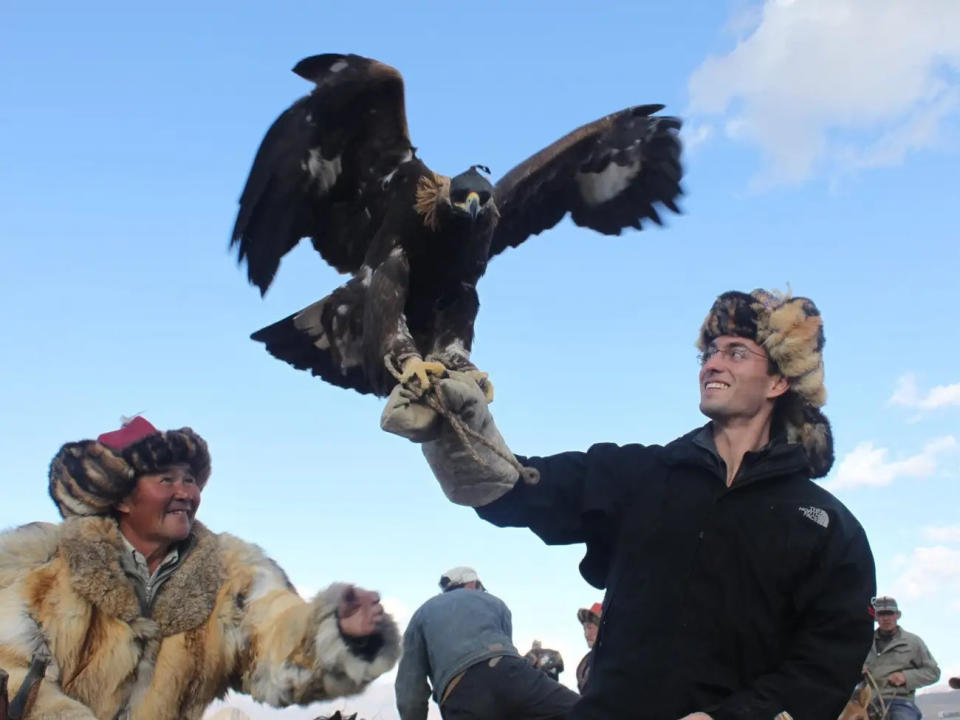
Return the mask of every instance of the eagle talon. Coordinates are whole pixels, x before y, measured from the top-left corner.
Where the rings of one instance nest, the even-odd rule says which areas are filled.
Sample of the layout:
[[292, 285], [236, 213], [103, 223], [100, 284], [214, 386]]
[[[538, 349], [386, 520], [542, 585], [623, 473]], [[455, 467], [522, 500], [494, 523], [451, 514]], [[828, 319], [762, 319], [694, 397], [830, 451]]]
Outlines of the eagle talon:
[[493, 402], [494, 396], [494, 388], [493, 383], [488, 379], [490, 374], [477, 370], [471, 370], [464, 373], [466, 376], [475, 381], [484, 394], [488, 404]]
[[[399, 382], [414, 391], [421, 396], [430, 386], [430, 375], [442, 376], [448, 371], [442, 363], [425, 361], [417, 357], [410, 357], [403, 364]], [[419, 386], [418, 388], [411, 385], [410, 379], [416, 379]]]

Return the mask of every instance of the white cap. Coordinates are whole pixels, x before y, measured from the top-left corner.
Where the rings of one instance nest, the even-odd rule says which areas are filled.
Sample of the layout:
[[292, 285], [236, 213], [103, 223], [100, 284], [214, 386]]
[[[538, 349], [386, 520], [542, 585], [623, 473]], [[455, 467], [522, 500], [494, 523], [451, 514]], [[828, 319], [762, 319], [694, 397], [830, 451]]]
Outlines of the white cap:
[[474, 568], [463, 566], [459, 566], [445, 572], [441, 577], [439, 584], [441, 588], [445, 590], [449, 587], [465, 585], [467, 583], [480, 580]]

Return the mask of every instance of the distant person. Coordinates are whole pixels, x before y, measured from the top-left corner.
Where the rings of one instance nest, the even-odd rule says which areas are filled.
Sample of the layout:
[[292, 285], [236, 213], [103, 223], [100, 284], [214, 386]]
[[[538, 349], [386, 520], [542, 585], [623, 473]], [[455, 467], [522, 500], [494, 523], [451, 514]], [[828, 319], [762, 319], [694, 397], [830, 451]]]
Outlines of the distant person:
[[602, 603], [596, 602], [589, 608], [582, 608], [577, 611], [577, 617], [582, 626], [585, 640], [588, 647], [588, 651], [581, 660], [576, 670], [578, 691], [583, 694], [588, 681], [593, 649], [598, 635], [602, 612]]
[[[831, 720], [840, 714], [858, 677], [871, 640], [872, 624], [864, 609], [875, 594], [874, 563], [864, 530], [847, 508], [813, 479], [826, 476], [834, 461], [831, 427], [820, 408], [825, 404], [822, 317], [811, 299], [758, 290], [725, 292], [714, 301], [699, 331], [698, 408], [710, 421], [665, 445], [598, 443], [588, 450], [519, 458], [523, 479], [477, 385], [452, 375], [436, 381], [435, 391], [444, 410], [483, 438], [464, 448], [464, 429], [436, 419], [406, 388], [395, 388], [381, 418], [383, 428], [422, 442], [423, 453], [446, 495], [499, 527], [528, 527], [548, 544], [586, 544], [580, 572], [592, 586], [605, 589], [604, 611], [585, 692], [571, 713], [572, 720], [707, 720], [768, 720], [784, 713], [800, 720]], [[641, 394], [632, 398], [619, 393], [593, 401], [616, 404], [616, 413], [656, 418], [664, 407], [649, 404], [650, 392], [676, 364], [659, 337], [647, 335], [614, 356], [598, 355], [588, 371], [621, 373]], [[575, 368], [568, 383], [555, 389], [555, 403], [577, 406], [592, 389]], [[729, 253], [717, 246], [700, 259], [707, 266]], [[524, 358], [535, 365], [565, 363], [562, 356]], [[646, 311], [673, 316], [681, 308], [667, 305]], [[573, 332], [571, 342], [591, 342], [590, 332]]]
[[395, 685], [397, 704], [401, 720], [426, 720], [431, 692], [445, 720], [546, 720], [562, 718], [578, 699], [576, 693], [548, 677], [522, 659], [513, 644], [511, 613], [501, 600], [486, 591], [475, 570], [468, 567], [456, 567], [444, 573], [440, 580], [441, 593], [427, 600], [413, 615], [403, 637], [403, 650]]
[[923, 716], [915, 703], [915, 693], [918, 688], [936, 683], [940, 677], [940, 669], [923, 641], [920, 637], [901, 628], [898, 623], [901, 616], [896, 599], [888, 596], [874, 598], [872, 605], [877, 625], [873, 641], [863, 669], [871, 674], [880, 691], [880, 698], [874, 698], [872, 707], [875, 713], [886, 706], [888, 720], [918, 720]]
[[542, 672], [555, 681], [559, 681], [559, 675], [564, 671], [564, 665], [562, 657], [558, 651], [551, 649], [543, 648], [540, 640], [534, 640], [531, 649], [524, 655], [524, 659], [533, 667]]
[[213, 533], [194, 519], [212, 468], [206, 442], [190, 428], [161, 432], [139, 416], [120, 429], [89, 440], [65, 444], [54, 457], [49, 470], [49, 492], [65, 520], [58, 524], [34, 523], [0, 534], [0, 666], [9, 673], [11, 697], [27, 680], [36, 697], [23, 719], [76, 720], [199, 720], [210, 703], [230, 689], [251, 695], [257, 701], [279, 707], [357, 693], [395, 664], [400, 649], [397, 627], [384, 613], [377, 594], [344, 584], [332, 585], [308, 602], [299, 597], [280, 567], [255, 546], [232, 535]]

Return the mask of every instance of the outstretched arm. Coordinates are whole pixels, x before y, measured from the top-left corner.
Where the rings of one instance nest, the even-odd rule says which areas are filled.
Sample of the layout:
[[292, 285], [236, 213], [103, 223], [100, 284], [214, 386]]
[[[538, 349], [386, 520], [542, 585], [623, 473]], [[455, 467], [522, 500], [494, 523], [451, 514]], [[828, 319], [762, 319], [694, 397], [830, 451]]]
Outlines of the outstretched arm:
[[[587, 452], [568, 452], [544, 458], [521, 458], [519, 464], [524, 466], [523, 482], [515, 465], [505, 458], [513, 459], [494, 422], [484, 395], [476, 384], [455, 374], [439, 383], [438, 394], [450, 414], [465, 424], [470, 433], [465, 439], [446, 423], [436, 423], [413, 398], [395, 389], [380, 421], [384, 429], [421, 442], [424, 454], [445, 493], [454, 502], [475, 507], [480, 516], [497, 525], [530, 527], [546, 542], [552, 544], [588, 542], [588, 555], [598, 559], [612, 542], [631, 487], [638, 485], [627, 481], [626, 476], [642, 477], [642, 466], [649, 456], [640, 445], [629, 450], [611, 445], [596, 445]], [[601, 583], [599, 563], [588, 579], [595, 584]], [[429, 437], [435, 424], [440, 427]]]
[[[248, 693], [257, 701], [280, 707], [357, 693], [395, 664], [399, 654], [398, 630], [389, 616], [380, 616], [375, 608], [361, 609], [366, 595], [347, 584], [333, 584], [307, 603], [294, 592], [282, 571], [256, 548], [234, 538], [223, 538], [234, 567], [239, 567], [243, 576], [234, 579], [238, 603], [243, 604], [239, 624], [242, 646], [238, 651], [239, 672], [235, 689]], [[364, 637], [352, 637], [349, 633], [366, 627], [375, 631]]]

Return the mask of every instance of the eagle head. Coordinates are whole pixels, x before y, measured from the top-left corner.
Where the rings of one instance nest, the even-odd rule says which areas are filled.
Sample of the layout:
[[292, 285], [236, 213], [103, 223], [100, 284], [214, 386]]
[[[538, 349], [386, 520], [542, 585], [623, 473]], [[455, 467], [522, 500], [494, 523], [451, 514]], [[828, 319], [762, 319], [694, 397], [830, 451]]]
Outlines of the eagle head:
[[481, 213], [487, 213], [496, 210], [493, 200], [493, 186], [477, 169], [488, 170], [482, 166], [474, 165], [468, 170], [452, 178], [450, 182], [449, 194], [451, 206], [456, 214], [462, 213], [475, 221]]

